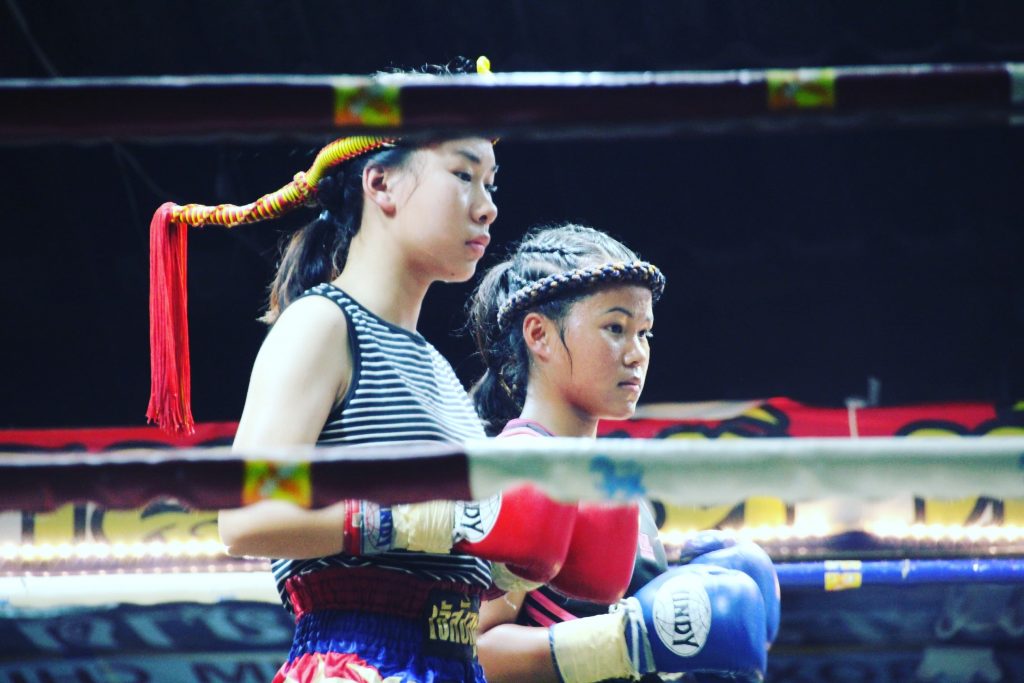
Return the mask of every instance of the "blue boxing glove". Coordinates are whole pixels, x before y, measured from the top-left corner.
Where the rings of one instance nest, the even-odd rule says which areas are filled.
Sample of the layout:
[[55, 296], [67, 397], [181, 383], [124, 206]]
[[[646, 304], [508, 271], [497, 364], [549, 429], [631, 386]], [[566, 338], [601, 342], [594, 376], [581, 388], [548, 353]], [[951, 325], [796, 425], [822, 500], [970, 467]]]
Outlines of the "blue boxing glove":
[[690, 564], [696, 557], [715, 551], [735, 546], [738, 542], [734, 534], [714, 529], [700, 531], [687, 537], [680, 549], [677, 561], [679, 565]]
[[631, 613], [631, 628], [627, 632], [627, 648], [635, 654], [639, 669], [672, 673], [708, 671], [760, 680], [767, 667], [766, 643], [762, 640], [766, 619], [763, 599], [756, 583], [743, 572], [707, 565], [687, 565], [667, 572], [649, 583], [623, 604]]
[[758, 681], [763, 678], [767, 663], [764, 602], [757, 584], [743, 572], [707, 565], [690, 565], [673, 569], [652, 580], [632, 597], [618, 603], [609, 614], [555, 624], [549, 630], [552, 654], [559, 674], [565, 683], [592, 683], [610, 678], [636, 679], [651, 672], [675, 673], [706, 672]]
[[744, 572], [756, 582], [764, 599], [766, 615], [766, 639], [769, 646], [773, 643], [778, 633], [781, 613], [781, 596], [778, 576], [771, 559], [765, 551], [755, 543], [747, 541], [741, 541], [730, 545], [726, 545], [695, 556], [690, 561], [690, 565], [711, 565]]

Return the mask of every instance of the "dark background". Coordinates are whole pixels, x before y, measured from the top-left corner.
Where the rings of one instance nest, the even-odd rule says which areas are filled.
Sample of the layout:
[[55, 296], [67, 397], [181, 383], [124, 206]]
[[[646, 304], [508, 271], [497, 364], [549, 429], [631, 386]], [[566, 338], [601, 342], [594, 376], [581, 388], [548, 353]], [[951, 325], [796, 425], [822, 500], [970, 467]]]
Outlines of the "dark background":
[[[657, 316], [655, 351], [645, 401], [744, 399], [782, 395], [811, 403], [839, 406], [850, 395], [865, 395], [873, 377], [882, 404], [969, 400], [1009, 402], [1024, 395], [1024, 128], [944, 126], [689, 135], [665, 138], [530, 142], [508, 138], [498, 145], [500, 214], [485, 267], [501, 256], [503, 244], [538, 222], [578, 220], [620, 236], [665, 271], [670, 282]], [[681, 0], [677, 2], [276, 2], [3, 0], [0, 4], [0, 77], [365, 73], [487, 53], [496, 70], [685, 70], [877, 64], [1024, 61], [1024, 3]], [[310, 163], [318, 141], [279, 138], [258, 141], [140, 142], [0, 146], [3, 237], [0, 292], [4, 302], [0, 428], [142, 424], [148, 392], [147, 287], [148, 222], [161, 202], [244, 203], [280, 186]], [[193, 231], [189, 244], [194, 411], [198, 420], [237, 420], [263, 328], [257, 321], [282, 234], [309, 216], [236, 229]], [[468, 384], [480, 371], [467, 338], [451, 334], [461, 325], [468, 285], [434, 287], [425, 306], [420, 330], [440, 348]]]

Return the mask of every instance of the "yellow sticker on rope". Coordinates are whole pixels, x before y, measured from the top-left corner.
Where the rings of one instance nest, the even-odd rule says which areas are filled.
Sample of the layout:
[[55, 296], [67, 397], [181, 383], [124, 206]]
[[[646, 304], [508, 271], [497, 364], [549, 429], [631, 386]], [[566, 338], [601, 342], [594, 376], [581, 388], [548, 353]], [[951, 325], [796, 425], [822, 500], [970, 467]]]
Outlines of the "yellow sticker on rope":
[[843, 560], [833, 561], [825, 561], [824, 586], [825, 591], [836, 591], [861, 588], [862, 583], [862, 562], [858, 560]]
[[359, 125], [374, 127], [388, 127], [400, 125], [402, 120], [399, 97], [400, 88], [396, 86], [373, 84], [368, 86], [363, 85], [355, 86], [335, 85], [334, 90], [334, 124], [338, 126]]
[[836, 100], [836, 69], [826, 68], [791, 70], [766, 70], [766, 78], [768, 97], [768, 106], [770, 110], [798, 109], [834, 108]]
[[286, 464], [263, 461], [246, 461], [244, 475], [242, 499], [244, 506], [263, 500], [283, 500], [306, 508], [310, 507], [312, 500], [312, 489], [309, 463]]

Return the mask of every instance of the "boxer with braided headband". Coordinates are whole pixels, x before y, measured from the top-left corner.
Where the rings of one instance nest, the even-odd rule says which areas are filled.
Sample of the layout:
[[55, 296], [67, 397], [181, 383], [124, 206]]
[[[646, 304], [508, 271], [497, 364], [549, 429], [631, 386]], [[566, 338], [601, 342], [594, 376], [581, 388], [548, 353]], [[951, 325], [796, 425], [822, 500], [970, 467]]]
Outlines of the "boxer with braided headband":
[[[757, 679], [765, 671], [765, 650], [775, 631], [765, 603], [778, 607], [778, 585], [770, 560], [759, 547], [709, 539], [693, 549], [690, 566], [669, 570], [650, 509], [637, 505], [579, 504], [568, 551], [561, 571], [544, 586], [487, 602], [481, 614], [480, 658], [489, 681], [592, 683], [608, 680], [659, 680], [658, 672]], [[498, 438], [595, 437], [599, 418], [624, 418], [633, 414], [645, 380], [649, 361], [653, 306], [664, 290], [665, 279], [659, 270], [604, 233], [574, 224], [531, 231], [507, 260], [489, 270], [474, 294], [469, 321], [487, 370], [473, 391], [477, 408], [491, 433], [501, 430]]]
[[[647, 319], [651, 305], [659, 299], [665, 287], [665, 278], [656, 267], [639, 259], [632, 251], [608, 235], [584, 226], [567, 225], [533, 231], [523, 239], [511, 257], [488, 272], [477, 289], [470, 306], [470, 327], [487, 370], [473, 391], [475, 403], [489, 433], [496, 434], [511, 420], [520, 417], [527, 402], [527, 387], [531, 372], [538, 368], [536, 360], [529, 351], [522, 322], [533, 313], [556, 324], [559, 339], [564, 333], [561, 326], [574, 305], [600, 292], [631, 292], [644, 294], [648, 305], [642, 312]], [[600, 410], [611, 410], [624, 417], [632, 414], [639, 392], [629, 389]], [[604, 412], [587, 415], [582, 433], [595, 431], [598, 417], [614, 417]], [[648, 327], [644, 327], [638, 342], [646, 359]]]

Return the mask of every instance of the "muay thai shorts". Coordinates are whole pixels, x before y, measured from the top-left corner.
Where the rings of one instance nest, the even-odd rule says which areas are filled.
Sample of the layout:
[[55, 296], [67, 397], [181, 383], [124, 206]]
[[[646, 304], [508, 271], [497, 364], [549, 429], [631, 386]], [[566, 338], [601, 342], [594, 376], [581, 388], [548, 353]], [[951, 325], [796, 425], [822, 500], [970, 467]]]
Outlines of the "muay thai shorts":
[[288, 659], [275, 676], [274, 683], [330, 683], [351, 681], [366, 683], [485, 683], [485, 678], [477, 660], [475, 642], [482, 590], [461, 582], [433, 582], [395, 571], [376, 568], [333, 568], [290, 577], [285, 585], [296, 614], [296, 630]]

